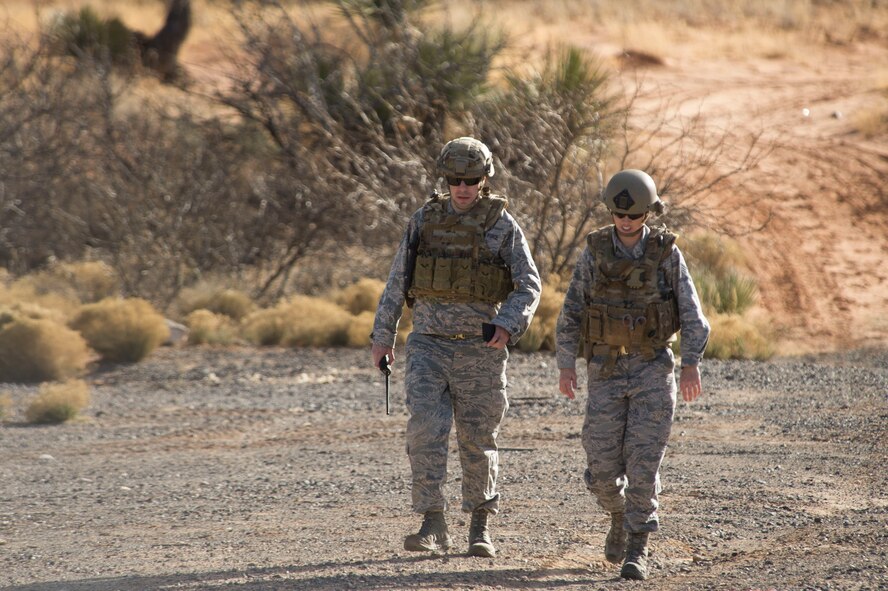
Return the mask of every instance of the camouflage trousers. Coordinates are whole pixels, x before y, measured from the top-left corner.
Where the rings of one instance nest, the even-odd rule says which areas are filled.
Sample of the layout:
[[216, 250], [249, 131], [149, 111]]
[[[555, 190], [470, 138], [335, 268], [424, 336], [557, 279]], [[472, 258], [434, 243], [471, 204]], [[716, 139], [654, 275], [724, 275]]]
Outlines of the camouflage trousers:
[[495, 514], [498, 509], [499, 495], [496, 488], [498, 469], [497, 435], [508, 406], [506, 391], [506, 367], [509, 351], [486, 347], [480, 338], [457, 340], [415, 333], [408, 336], [405, 378], [406, 402], [409, 415], [406, 432], [407, 450], [412, 472], [412, 509], [419, 513], [447, 508], [443, 487], [446, 480], [450, 427], [455, 423], [462, 474], [462, 510], [468, 512], [482, 507]]
[[674, 375], [674, 357], [670, 348], [657, 352], [656, 359], [648, 361], [637, 353], [618, 358], [615, 370], [609, 378], [600, 378], [599, 371], [607, 357], [594, 356], [588, 364], [588, 398], [582, 438], [587, 457], [587, 468], [584, 475], [587, 487], [604, 509], [610, 513], [623, 512], [627, 531], [635, 533], [656, 531], [658, 527], [658, 494], [660, 490], [659, 470], [670, 434], [676, 401], [676, 383]]

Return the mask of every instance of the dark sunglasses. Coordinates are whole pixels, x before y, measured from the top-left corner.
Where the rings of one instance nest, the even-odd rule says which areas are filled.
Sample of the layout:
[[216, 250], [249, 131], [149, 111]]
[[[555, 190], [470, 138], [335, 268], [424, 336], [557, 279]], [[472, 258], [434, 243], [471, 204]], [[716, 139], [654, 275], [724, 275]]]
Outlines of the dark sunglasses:
[[461, 181], [467, 186], [473, 186], [477, 185], [481, 181], [482, 177], [465, 178], [453, 177], [447, 176], [446, 180], [449, 186], [459, 186]]
[[641, 218], [645, 215], [644, 213], [632, 214], [627, 214], [615, 212], [612, 211], [611, 214], [619, 219], [622, 219], [627, 217], [631, 220], [637, 220]]

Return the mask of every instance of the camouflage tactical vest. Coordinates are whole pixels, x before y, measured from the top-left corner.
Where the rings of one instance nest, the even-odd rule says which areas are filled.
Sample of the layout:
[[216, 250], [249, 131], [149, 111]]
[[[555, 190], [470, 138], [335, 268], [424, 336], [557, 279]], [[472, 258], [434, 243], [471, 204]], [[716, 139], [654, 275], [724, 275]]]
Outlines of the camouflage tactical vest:
[[658, 284], [658, 269], [662, 260], [669, 256], [677, 236], [667, 231], [665, 227], [653, 228], [648, 237], [643, 256], [639, 260], [617, 257], [613, 241], [613, 226], [606, 226], [587, 235], [587, 244], [595, 259], [594, 281], [584, 317], [582, 337], [585, 357], [590, 357], [605, 346], [611, 360], [601, 372], [606, 376], [612, 371], [617, 355], [628, 353], [643, 353], [647, 359], [654, 359], [656, 349], [666, 348], [680, 327], [680, 322], [676, 298], [672, 291], [662, 292]]
[[430, 298], [451, 302], [479, 302], [498, 303], [503, 301], [514, 288], [510, 270], [486, 245], [484, 238], [485, 232], [495, 224], [500, 217], [507, 203], [505, 198], [491, 195], [481, 195], [477, 203], [466, 213], [459, 215], [448, 212], [449, 195], [433, 197], [424, 207], [423, 222], [412, 277], [407, 298]]

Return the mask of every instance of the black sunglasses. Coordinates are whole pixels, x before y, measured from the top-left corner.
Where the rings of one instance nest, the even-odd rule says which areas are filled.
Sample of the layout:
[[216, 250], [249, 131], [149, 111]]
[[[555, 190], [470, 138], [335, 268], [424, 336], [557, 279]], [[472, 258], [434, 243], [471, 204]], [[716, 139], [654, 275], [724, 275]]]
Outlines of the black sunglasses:
[[482, 178], [483, 177], [464, 178], [445, 176], [446, 180], [449, 186], [459, 186], [461, 181], [467, 186], [473, 186], [478, 185]]
[[632, 214], [628, 214], [620, 213], [612, 211], [611, 214], [619, 219], [622, 219], [627, 217], [631, 220], [637, 220], [641, 218], [645, 215], [644, 213]]

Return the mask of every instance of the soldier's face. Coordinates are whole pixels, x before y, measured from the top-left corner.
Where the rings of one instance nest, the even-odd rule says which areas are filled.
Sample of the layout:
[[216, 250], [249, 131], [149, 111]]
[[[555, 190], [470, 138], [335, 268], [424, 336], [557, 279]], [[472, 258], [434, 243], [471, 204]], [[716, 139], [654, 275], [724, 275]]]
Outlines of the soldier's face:
[[480, 190], [484, 183], [483, 179], [479, 182], [473, 185], [468, 185], [460, 178], [460, 185], [453, 185], [448, 181], [451, 199], [451, 203], [456, 211], [461, 212], [465, 212], [472, 208], [478, 198]]
[[629, 238], [638, 235], [648, 216], [644, 215], [639, 218], [634, 220], [627, 216], [620, 216], [613, 214], [612, 216], [618, 236]]

